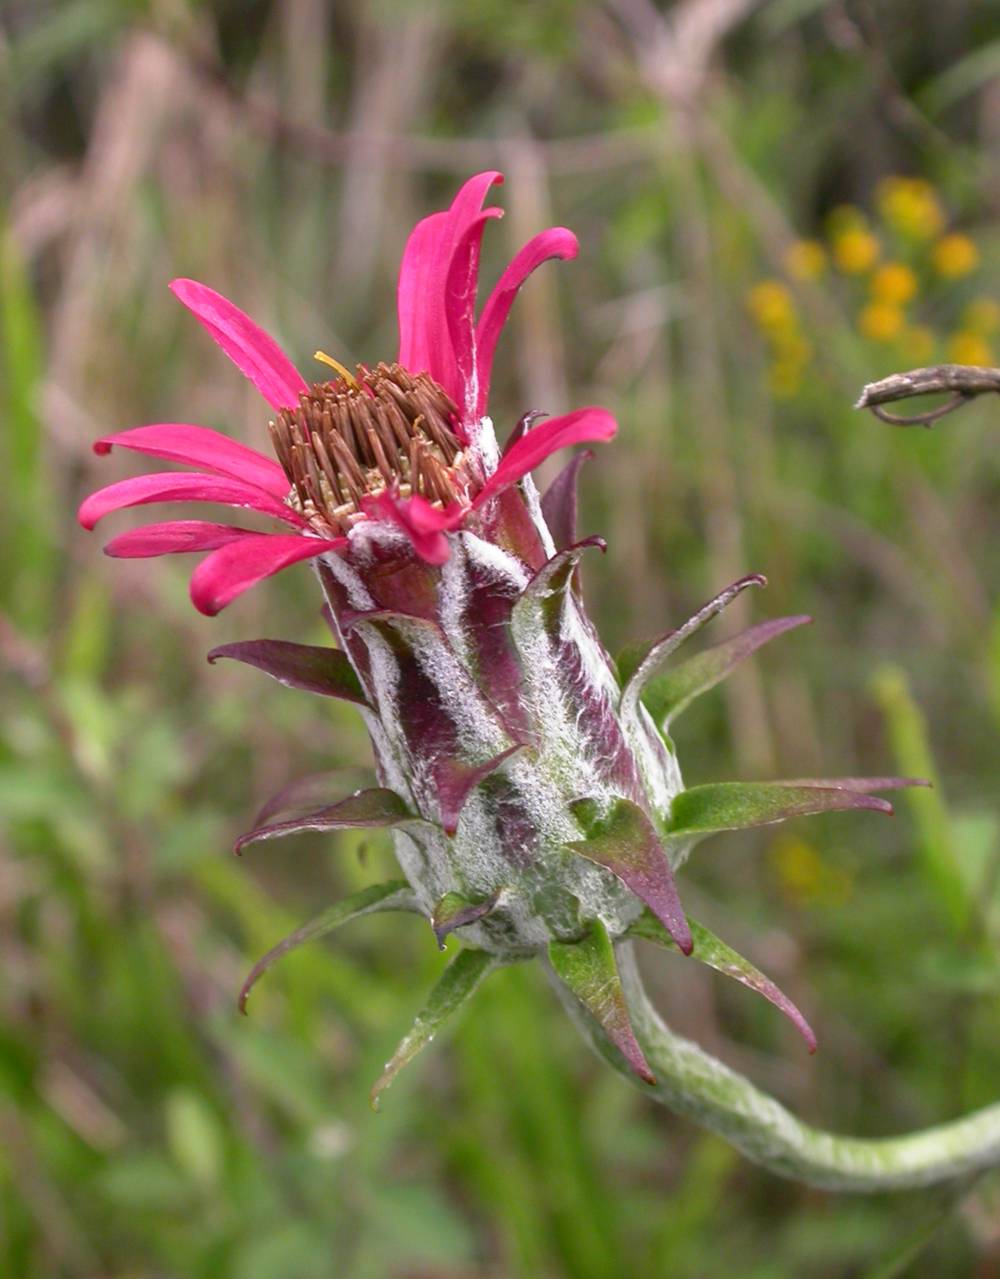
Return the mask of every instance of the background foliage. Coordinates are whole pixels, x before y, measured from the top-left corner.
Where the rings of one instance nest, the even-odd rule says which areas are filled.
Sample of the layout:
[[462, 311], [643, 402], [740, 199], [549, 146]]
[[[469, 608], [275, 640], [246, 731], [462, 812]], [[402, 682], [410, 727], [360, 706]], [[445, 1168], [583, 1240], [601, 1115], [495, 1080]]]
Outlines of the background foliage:
[[365, 761], [365, 736], [349, 711], [203, 661], [209, 646], [258, 634], [320, 642], [316, 592], [304, 567], [254, 592], [213, 622], [189, 608], [185, 563], [107, 562], [73, 519], [82, 492], [126, 473], [125, 456], [98, 465], [88, 447], [99, 433], [157, 419], [202, 422], [263, 445], [261, 404], [165, 289], [178, 273], [211, 282], [272, 327], [304, 368], [316, 346], [350, 360], [394, 353], [393, 278], [407, 228], [479, 167], [504, 168], [506, 217], [487, 251], [487, 271], [550, 218], [581, 234], [581, 260], [539, 273], [520, 299], [494, 387], [497, 421], [599, 401], [620, 416], [620, 439], [585, 470], [585, 531], [607, 534], [612, 549], [586, 583], [610, 646], [674, 622], [736, 575], [763, 569], [772, 587], [725, 622], [806, 610], [817, 619], [687, 715], [678, 735], [690, 780], [903, 770], [935, 776], [935, 791], [903, 797], [895, 823], [853, 815], [712, 842], [682, 877], [690, 908], [773, 975], [809, 1013], [822, 1042], [813, 1060], [770, 1008], [669, 956], [647, 955], [648, 980], [670, 1021], [822, 1125], [869, 1134], [896, 1132], [995, 1099], [1000, 1071], [1000, 811], [995, 780], [1000, 731], [1000, 439], [996, 404], [980, 402], [931, 433], [894, 431], [850, 410], [864, 380], [942, 355], [987, 362], [995, 357], [1000, 199], [1000, 14], [992, 0], [684, 0], [659, 15], [649, 0], [405, 4], [400, 0], [3, 0], [0, 4], [0, 454], [6, 483], [0, 511], [0, 811], [0, 1268], [17, 1279], [394, 1277], [845, 1276], [1000, 1274], [1000, 1190], [995, 1179], [940, 1191], [861, 1200], [798, 1188], [752, 1168], [715, 1139], [653, 1107], [584, 1053], [535, 970], [516, 968], [493, 978], [454, 1038], [404, 1077], [373, 1116], [366, 1091], [442, 964], [422, 922], [369, 920], [277, 968], [240, 1020], [233, 998], [252, 959], [324, 902], [389, 873], [392, 855], [379, 841], [303, 839], [232, 860], [226, 849], [261, 801], [292, 775]]

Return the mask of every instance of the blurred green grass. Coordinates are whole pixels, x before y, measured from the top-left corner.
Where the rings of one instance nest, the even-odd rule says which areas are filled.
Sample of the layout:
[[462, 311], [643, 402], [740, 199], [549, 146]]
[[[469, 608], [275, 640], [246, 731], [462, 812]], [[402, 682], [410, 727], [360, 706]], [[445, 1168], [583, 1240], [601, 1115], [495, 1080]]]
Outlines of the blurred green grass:
[[[550, 218], [579, 231], [581, 260], [540, 274], [520, 297], [495, 384], [495, 417], [600, 401], [620, 416], [620, 438], [584, 471], [585, 530], [606, 533], [612, 548], [586, 584], [610, 647], [673, 622], [722, 584], [751, 569], [772, 579], [755, 615], [809, 611], [817, 621], [687, 714], [677, 736], [689, 779], [901, 771], [934, 775], [938, 789], [903, 799], [895, 823], [850, 816], [706, 846], [681, 885], [693, 911], [783, 983], [820, 1031], [821, 1055], [810, 1061], [768, 1008], [669, 957], [647, 956], [650, 985], [671, 1021], [822, 1125], [875, 1135], [933, 1121], [995, 1098], [1000, 1070], [997, 750], [1000, 742], [1000, 439], [995, 405], [976, 404], [932, 433], [894, 432], [850, 411], [860, 384], [892, 367], [898, 352], [858, 333], [850, 279], [788, 280], [785, 253], [845, 202], [872, 213], [879, 179], [900, 172], [922, 175], [981, 257], [973, 275], [918, 299], [922, 319], [945, 337], [970, 297], [996, 296], [995, 23], [978, 3], [731, 5], [732, 29], [713, 25], [711, 0], [673, 6], [675, 44], [643, 38], [643, 5], [361, 4], [7, 0], [0, 12], [0, 455], [7, 483], [0, 511], [0, 852], [0, 1268], [12, 1276], [412, 1277], [797, 1276], [1000, 1274], [997, 1183], [858, 1201], [787, 1185], [747, 1165], [715, 1139], [651, 1107], [586, 1055], [531, 967], [495, 974], [452, 1040], [410, 1069], [372, 1115], [366, 1093], [443, 962], [420, 921], [373, 918], [291, 957], [263, 982], [244, 1021], [234, 997], [253, 959], [323, 903], [393, 872], [381, 841], [303, 839], [231, 859], [226, 850], [263, 799], [294, 775], [365, 762], [365, 733], [349, 712], [203, 661], [212, 645], [264, 634], [320, 643], [323, 631], [306, 569], [283, 575], [209, 623], [189, 608], [183, 563], [109, 564], [72, 516], [86, 488], [124, 473], [128, 460], [95, 463], [88, 445], [102, 431], [159, 419], [203, 422], [262, 445], [260, 406], [165, 290], [173, 274], [204, 278], [261, 317], [303, 364], [317, 346], [351, 359], [394, 351], [393, 277], [407, 227], [478, 167], [504, 168], [506, 219], [487, 252], [486, 272]], [[743, 301], [764, 278], [785, 280], [816, 358], [793, 397], [776, 401], [768, 387], [768, 347]]]

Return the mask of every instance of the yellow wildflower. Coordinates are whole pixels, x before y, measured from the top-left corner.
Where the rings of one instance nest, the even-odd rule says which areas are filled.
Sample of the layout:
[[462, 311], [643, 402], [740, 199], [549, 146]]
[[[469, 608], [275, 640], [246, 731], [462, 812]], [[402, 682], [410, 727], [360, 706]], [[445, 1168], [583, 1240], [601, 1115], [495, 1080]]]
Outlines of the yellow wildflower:
[[862, 227], [840, 231], [834, 239], [832, 247], [835, 262], [839, 270], [845, 274], [854, 275], [864, 274], [873, 268], [878, 259], [880, 251], [879, 243], [875, 235]]
[[960, 233], [951, 233], [938, 240], [933, 249], [932, 258], [933, 265], [938, 274], [947, 279], [955, 279], [966, 275], [978, 266], [979, 254], [976, 245], [968, 236]]
[[914, 297], [918, 289], [918, 280], [913, 270], [906, 264], [894, 261], [886, 263], [877, 269], [871, 280], [871, 291], [874, 298], [878, 301], [894, 305], [904, 305]]
[[826, 253], [823, 246], [819, 241], [811, 239], [803, 239], [792, 244], [785, 255], [785, 263], [786, 269], [792, 278], [802, 281], [812, 281], [821, 277], [826, 268]]
[[988, 342], [978, 334], [967, 330], [961, 330], [952, 335], [948, 344], [949, 358], [955, 363], [980, 366], [993, 366], [993, 352]]
[[903, 329], [905, 320], [902, 310], [897, 306], [886, 302], [874, 301], [864, 307], [858, 316], [858, 328], [863, 335], [875, 341], [890, 342], [899, 336]]
[[767, 333], [773, 333], [783, 330], [794, 329], [796, 322], [794, 303], [789, 290], [779, 280], [762, 280], [752, 288], [747, 296], [747, 307], [759, 327]]
[[984, 336], [992, 335], [1000, 326], [1000, 304], [988, 297], [979, 297], [972, 300], [965, 309], [963, 316], [963, 328]]
[[889, 227], [905, 238], [913, 240], [930, 240], [943, 230], [945, 219], [941, 205], [931, 185], [923, 179], [896, 175], [887, 178], [879, 184], [876, 193], [876, 202], [880, 215]]

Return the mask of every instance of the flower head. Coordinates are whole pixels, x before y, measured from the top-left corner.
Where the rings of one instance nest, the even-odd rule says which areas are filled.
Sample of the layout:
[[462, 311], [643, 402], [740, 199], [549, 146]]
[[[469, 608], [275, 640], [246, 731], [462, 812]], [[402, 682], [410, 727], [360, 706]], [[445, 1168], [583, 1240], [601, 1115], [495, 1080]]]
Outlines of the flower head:
[[974, 270], [979, 262], [979, 253], [974, 241], [962, 233], [953, 232], [944, 236], [934, 244], [932, 255], [932, 263], [936, 272], [945, 279], [956, 279], [964, 277]]
[[877, 300], [869, 303], [863, 308], [858, 317], [858, 327], [862, 334], [876, 341], [888, 342], [897, 338], [902, 331], [905, 323], [905, 316], [899, 306], [887, 301]]
[[931, 239], [942, 230], [945, 220], [944, 212], [932, 185], [922, 178], [892, 175], [880, 182], [876, 192], [876, 201], [879, 212], [887, 225], [900, 236], [912, 241], [925, 241]]
[[850, 226], [835, 234], [832, 246], [834, 260], [839, 270], [847, 275], [861, 275], [871, 270], [877, 262], [880, 254], [880, 246], [877, 237], [863, 226]]
[[[275, 461], [202, 426], [158, 424], [106, 436], [95, 447], [104, 454], [116, 445], [198, 469], [139, 476], [104, 488], [84, 502], [79, 515], [85, 527], [123, 507], [187, 499], [248, 509], [284, 522], [283, 534], [177, 519], [120, 534], [106, 547], [111, 555], [150, 556], [189, 550], [208, 552], [191, 580], [194, 603], [212, 614], [252, 584], [298, 560], [314, 559], [336, 648], [263, 639], [224, 645], [209, 655], [255, 665], [288, 686], [351, 702], [363, 716], [371, 738], [378, 786], [317, 801], [315, 777], [268, 802], [237, 848], [313, 829], [383, 828], [391, 832], [404, 880], [369, 888], [284, 940], [253, 969], [242, 996], [281, 953], [358, 915], [391, 908], [425, 915], [440, 946], [455, 931], [467, 942], [378, 1084], [380, 1090], [492, 968], [543, 953], [559, 986], [641, 1080], [654, 1079], [631, 1023], [614, 948], [635, 936], [694, 956], [764, 995], [791, 1019], [812, 1049], [815, 1037], [801, 1013], [765, 976], [684, 913], [674, 877], [695, 846], [713, 834], [836, 809], [892, 810], [872, 793], [903, 783], [884, 778], [684, 786], [668, 728], [674, 719], [762, 645], [809, 620], [801, 615], [763, 622], [678, 665], [673, 654], [745, 590], [766, 584], [754, 573], [724, 589], [681, 626], [609, 658], [583, 608], [578, 562], [601, 538], [577, 539], [575, 485], [586, 452], [575, 456], [540, 498], [528, 473], [558, 448], [614, 435], [612, 415], [593, 406], [535, 424], [539, 414], [525, 413], [501, 451], [486, 409], [494, 347], [517, 290], [542, 260], [575, 255], [576, 239], [560, 227], [540, 234], [514, 256], [477, 318], [475, 304], [481, 235], [498, 210], [481, 206], [498, 174], [486, 172], [464, 184], [449, 209], [420, 221], [405, 248], [399, 283], [400, 346], [397, 360], [349, 370], [329, 358], [336, 377], [309, 385], [272, 339], [222, 296], [189, 280], [174, 281], [173, 290], [269, 402]], [[756, 296], [759, 323], [788, 314], [781, 285]]]
[[885, 263], [876, 270], [870, 282], [871, 293], [878, 302], [895, 306], [901, 306], [911, 301], [918, 291], [919, 283], [915, 272], [905, 263], [892, 261]]
[[993, 350], [988, 340], [978, 333], [968, 329], [960, 329], [949, 338], [947, 348], [949, 358], [956, 363], [981, 367], [993, 365]]
[[531, 239], [506, 268], [477, 318], [476, 303], [480, 244], [485, 225], [502, 211], [481, 206], [488, 190], [502, 175], [489, 171], [467, 181], [449, 208], [420, 221], [409, 238], [400, 268], [398, 298], [400, 340], [398, 360], [350, 371], [328, 357], [338, 376], [309, 385], [272, 338], [222, 295], [192, 280], [175, 280], [170, 288], [260, 392], [275, 414], [269, 427], [277, 462], [208, 428], [184, 424], [156, 424], [105, 436], [94, 445], [104, 455], [115, 445], [201, 469], [194, 474], [160, 473], [122, 481], [96, 492], [81, 505], [79, 518], [87, 529], [109, 513], [129, 506], [168, 501], [200, 501], [248, 509], [278, 519], [293, 532], [269, 533], [193, 520], [150, 525], [115, 537], [105, 549], [111, 556], [134, 557], [189, 551], [210, 551], [192, 578], [192, 598], [201, 612], [214, 613], [256, 582], [293, 563], [330, 552], [349, 553], [353, 534], [360, 524], [379, 523], [403, 534], [418, 557], [433, 565], [449, 558], [448, 534], [478, 518], [495, 500], [552, 452], [577, 442], [610, 440], [617, 428], [609, 412], [593, 407], [548, 420], [514, 441], [501, 459], [486, 412], [494, 350], [518, 289], [542, 261], [576, 256], [577, 240], [566, 228], [552, 228]]

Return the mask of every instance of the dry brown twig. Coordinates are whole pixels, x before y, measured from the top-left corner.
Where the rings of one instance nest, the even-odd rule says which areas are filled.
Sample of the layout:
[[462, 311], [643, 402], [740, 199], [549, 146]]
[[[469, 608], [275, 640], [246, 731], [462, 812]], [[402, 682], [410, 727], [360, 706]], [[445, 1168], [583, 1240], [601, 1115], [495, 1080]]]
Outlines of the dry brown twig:
[[[943, 364], [894, 374], [865, 386], [854, 408], [866, 408], [883, 421], [898, 426], [921, 425], [928, 427], [979, 395], [1000, 392], [1000, 369], [956, 364]], [[911, 397], [951, 391], [953, 396], [942, 404], [920, 414], [904, 416], [889, 413], [882, 406]]]

